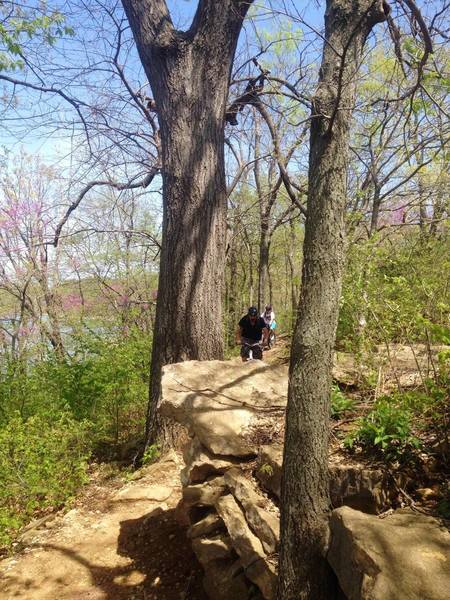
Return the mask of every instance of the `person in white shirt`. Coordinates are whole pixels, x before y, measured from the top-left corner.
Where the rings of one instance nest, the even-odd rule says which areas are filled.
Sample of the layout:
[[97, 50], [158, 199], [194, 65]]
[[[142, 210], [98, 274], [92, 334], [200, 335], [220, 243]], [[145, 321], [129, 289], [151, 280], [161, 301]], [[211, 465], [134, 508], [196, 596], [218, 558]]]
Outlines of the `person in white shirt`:
[[272, 308], [272, 305], [268, 304], [267, 304], [263, 313], [261, 313], [261, 318], [263, 318], [265, 322], [267, 327], [270, 329], [273, 322], [275, 322], [275, 314]]

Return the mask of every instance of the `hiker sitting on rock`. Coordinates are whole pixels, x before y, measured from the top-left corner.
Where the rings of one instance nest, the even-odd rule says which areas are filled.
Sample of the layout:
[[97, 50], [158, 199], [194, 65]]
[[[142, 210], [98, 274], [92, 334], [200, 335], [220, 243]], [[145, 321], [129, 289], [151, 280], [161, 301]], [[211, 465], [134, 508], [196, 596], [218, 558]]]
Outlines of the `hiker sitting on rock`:
[[253, 306], [248, 309], [248, 313], [240, 319], [236, 333], [236, 343], [242, 345], [241, 350], [241, 355], [243, 362], [248, 361], [250, 350], [252, 350], [253, 358], [262, 360], [262, 350], [261, 341], [265, 344], [267, 343], [267, 337], [269, 332], [263, 319], [259, 317], [257, 308]]

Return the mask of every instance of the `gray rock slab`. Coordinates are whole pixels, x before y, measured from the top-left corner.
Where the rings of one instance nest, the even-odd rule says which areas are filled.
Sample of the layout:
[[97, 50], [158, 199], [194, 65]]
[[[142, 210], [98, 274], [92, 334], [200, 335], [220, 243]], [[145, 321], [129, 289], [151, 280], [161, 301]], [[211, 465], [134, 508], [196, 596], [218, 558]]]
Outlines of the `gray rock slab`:
[[384, 471], [380, 469], [368, 469], [358, 465], [330, 465], [330, 496], [332, 504], [335, 508], [345, 505], [355, 509], [367, 513], [378, 514], [391, 505], [393, 500], [398, 493], [391, 477]]
[[240, 561], [221, 561], [211, 561], [205, 570], [205, 575], [203, 581], [204, 588], [208, 596], [212, 600], [246, 600], [250, 599], [248, 581], [245, 577], [244, 570]]
[[232, 468], [225, 473], [224, 480], [226, 484], [242, 508], [246, 519], [251, 529], [262, 542], [265, 552], [269, 554], [276, 552], [278, 546], [280, 534], [280, 522], [279, 517], [274, 510], [271, 512], [266, 509], [271, 507], [272, 503], [259, 492], [253, 481], [249, 479], [238, 469]]
[[232, 495], [227, 495], [219, 498], [216, 503], [216, 510], [224, 522], [232, 542], [234, 549], [240, 557], [246, 576], [258, 586], [265, 600], [274, 600], [276, 588], [276, 577], [275, 570], [271, 564], [266, 560], [266, 556], [261, 542], [257, 536], [252, 533], [240, 508], [236, 501]]
[[448, 600], [450, 592], [450, 534], [434, 518], [408, 510], [400, 510], [383, 519], [373, 515], [368, 515], [345, 506], [333, 511], [330, 523], [331, 537], [328, 560], [337, 576], [341, 587], [349, 600]]
[[183, 454], [185, 465], [180, 474], [181, 482], [184, 486], [205, 481], [209, 477], [213, 475], [223, 474], [229, 468], [240, 461], [229, 456], [223, 457], [212, 454], [195, 436], [188, 445]]
[[239, 360], [231, 361], [189, 361], [168, 365], [163, 368], [162, 383], [162, 397], [160, 409], [162, 415], [175, 420], [188, 428], [191, 436], [195, 435], [208, 450], [218, 455], [247, 456], [257, 453], [257, 444], [248, 434], [265, 421], [271, 421], [277, 413], [282, 418], [287, 399], [287, 366], [267, 364], [261, 361], [252, 361], [244, 364]]
[[199, 561], [205, 569], [210, 561], [230, 558], [232, 553], [233, 548], [230, 537], [226, 535], [217, 535], [212, 537], [199, 537], [192, 540], [192, 547]]
[[200, 484], [184, 487], [182, 493], [182, 501], [185, 506], [214, 506], [217, 499], [225, 493], [227, 489], [223, 477], [216, 477]]
[[[397, 493], [392, 479], [382, 469], [368, 469], [358, 464], [336, 464], [329, 467], [330, 478], [330, 496], [332, 504], [335, 508], [345, 505], [367, 513], [378, 514], [390, 506]], [[281, 445], [261, 446], [258, 456], [258, 466], [256, 470], [256, 476], [264, 488], [279, 498], [281, 494], [281, 484], [283, 449]]]
[[281, 494], [281, 483], [283, 452], [283, 445], [265, 445], [260, 447], [258, 455], [258, 466], [256, 472], [256, 476], [266, 489], [279, 498]]

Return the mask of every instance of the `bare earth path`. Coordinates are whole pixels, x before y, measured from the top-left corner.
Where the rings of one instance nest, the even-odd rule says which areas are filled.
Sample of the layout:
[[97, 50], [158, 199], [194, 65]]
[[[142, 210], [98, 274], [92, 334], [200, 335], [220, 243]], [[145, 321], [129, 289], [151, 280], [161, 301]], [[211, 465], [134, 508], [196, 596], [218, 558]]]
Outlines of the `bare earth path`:
[[175, 508], [180, 498], [179, 475], [181, 460], [174, 452], [158, 463], [143, 469], [141, 478], [127, 483], [118, 490], [112, 490], [67, 513], [54, 528], [37, 530], [29, 546], [19, 554], [0, 562], [0, 599], [10, 600], [206, 600], [201, 585], [201, 570], [193, 554], [183, 528], [175, 518]]

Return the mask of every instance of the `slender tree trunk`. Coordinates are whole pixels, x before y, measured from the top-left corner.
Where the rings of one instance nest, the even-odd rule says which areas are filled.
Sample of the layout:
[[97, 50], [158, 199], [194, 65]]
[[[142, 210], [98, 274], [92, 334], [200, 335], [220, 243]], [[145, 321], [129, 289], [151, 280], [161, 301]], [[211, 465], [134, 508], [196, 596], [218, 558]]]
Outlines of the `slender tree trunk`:
[[242, 286], [243, 292], [242, 296], [244, 305], [247, 304], [248, 306], [253, 305], [254, 299], [254, 267], [253, 246], [252, 241], [245, 228], [243, 232], [244, 240], [244, 244], [243, 253], [247, 256], [248, 260], [243, 262], [244, 269], [248, 264], [248, 284]]
[[234, 334], [238, 320], [238, 266], [237, 245], [238, 241], [236, 235], [238, 218], [236, 212], [233, 221], [232, 237], [229, 255], [229, 275], [228, 298], [228, 333], [231, 346], [234, 341]]
[[51, 290], [51, 283], [49, 282], [47, 268], [46, 264], [42, 264], [42, 269], [35, 273], [43, 294], [45, 305], [45, 310], [47, 314], [49, 326], [45, 326], [45, 332], [54, 350], [58, 360], [61, 361], [65, 359], [65, 352], [61, 333], [61, 329], [58, 312], [59, 298], [56, 292]]
[[270, 239], [268, 218], [264, 217], [261, 222], [260, 234], [259, 253], [258, 290], [258, 301], [259, 309], [262, 310], [264, 306], [269, 300], [268, 292], [269, 282], [269, 259]]
[[160, 394], [161, 369], [164, 364], [193, 359], [213, 359], [223, 357], [222, 324], [222, 300], [224, 277], [226, 221], [226, 189], [224, 159], [224, 125], [231, 67], [241, 26], [251, 1], [227, 0], [200, 0], [190, 29], [185, 32], [175, 31], [165, 0], [122, 0], [136, 42], [140, 57], [155, 98], [161, 137], [163, 185], [163, 218], [159, 281], [152, 355], [149, 411], [147, 420], [146, 445], [154, 443], [158, 434], [157, 411]]
[[59, 317], [57, 311], [55, 294], [48, 290], [45, 294], [46, 311], [49, 319], [50, 327], [48, 333], [49, 339], [55, 351], [58, 360], [62, 361], [65, 357], [65, 352], [61, 332]]
[[372, 208], [371, 221], [369, 233], [369, 237], [372, 237], [376, 232], [378, 228], [379, 214], [381, 202], [380, 199], [380, 189], [376, 184], [374, 191]]
[[332, 574], [325, 558], [328, 540], [328, 517], [330, 505], [328, 486], [329, 401], [331, 382], [332, 357], [337, 321], [344, 257], [346, 184], [349, 131], [358, 69], [366, 37], [375, 23], [383, 21], [387, 16], [381, 0], [328, 0], [325, 21], [325, 42], [319, 82], [313, 101], [313, 118], [311, 122], [308, 198], [301, 294], [291, 356], [282, 485], [281, 543], [278, 598], [285, 600], [331, 600], [334, 594]]
[[433, 214], [430, 226], [429, 233], [431, 237], [436, 237], [438, 229], [438, 223], [442, 220], [445, 213], [446, 200], [445, 191], [441, 192], [438, 192], [436, 199], [433, 206]]
[[[429, 231], [430, 236], [436, 237], [438, 232], [439, 223], [443, 218], [449, 207], [448, 202], [448, 195], [445, 183], [446, 180], [444, 175], [447, 171], [447, 163], [445, 157], [442, 160], [441, 170], [442, 168], [443, 181], [439, 184], [437, 194], [432, 206], [432, 218]], [[439, 117], [439, 139], [442, 147], [445, 147], [445, 141], [441, 118]]]

